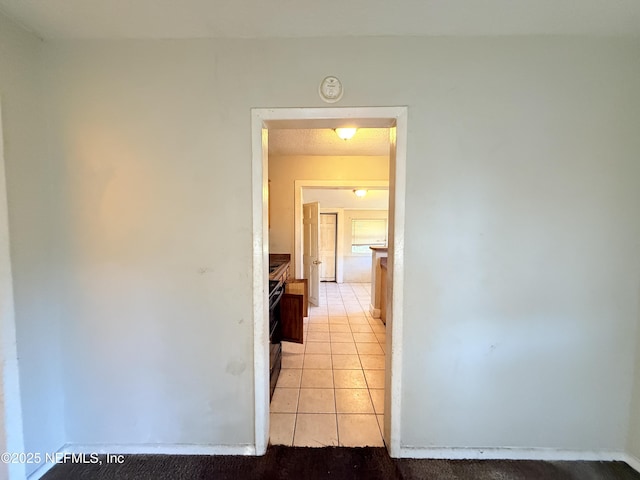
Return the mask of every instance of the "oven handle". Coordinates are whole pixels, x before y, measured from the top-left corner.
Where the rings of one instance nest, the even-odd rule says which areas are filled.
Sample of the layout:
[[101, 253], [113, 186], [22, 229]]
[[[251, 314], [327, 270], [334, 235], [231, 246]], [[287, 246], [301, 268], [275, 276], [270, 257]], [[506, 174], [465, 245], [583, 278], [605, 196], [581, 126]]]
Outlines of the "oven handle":
[[276, 288], [276, 290], [269, 300], [270, 304], [269, 307], [270, 311], [274, 309], [277, 305], [279, 302], [284, 293], [284, 284], [282, 284]]

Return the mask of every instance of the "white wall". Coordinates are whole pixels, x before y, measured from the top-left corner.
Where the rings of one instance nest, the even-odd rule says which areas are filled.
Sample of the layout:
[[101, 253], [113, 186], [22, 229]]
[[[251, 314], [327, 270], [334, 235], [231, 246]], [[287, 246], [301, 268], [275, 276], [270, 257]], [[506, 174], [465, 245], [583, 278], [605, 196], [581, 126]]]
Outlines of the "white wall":
[[365, 254], [351, 253], [352, 237], [352, 221], [355, 219], [372, 219], [381, 218], [388, 219], [388, 211], [374, 210], [362, 210], [344, 209], [343, 241], [344, 247], [344, 282], [371, 283], [371, 272], [372, 254], [370, 250]]
[[[46, 49], [52, 149], [58, 172], [66, 176], [58, 191], [67, 206], [58, 221], [66, 233], [63, 311], [67, 432], [71, 443], [135, 443], [240, 444], [253, 442], [253, 411], [251, 291], [250, 107], [321, 106], [316, 85], [329, 72], [341, 78], [346, 92], [339, 105], [409, 105], [402, 439], [403, 446], [497, 446], [578, 449], [624, 449], [627, 440], [638, 308], [638, 191], [640, 143], [639, 40], [521, 37], [517, 38], [371, 38], [219, 41], [95, 42], [51, 42]], [[272, 249], [291, 248], [292, 235], [284, 234]]]
[[561, 43], [517, 41], [488, 52], [485, 44], [453, 53], [448, 62], [460, 75], [444, 75], [439, 63], [432, 65], [438, 85], [420, 110], [428, 113], [424, 132], [433, 132], [422, 148], [409, 141], [423, 161], [409, 164], [406, 242], [405, 353], [403, 408], [420, 416], [403, 415], [403, 444], [408, 445], [453, 445], [481, 446], [550, 447], [574, 449], [623, 449], [631, 388], [635, 329], [638, 317], [638, 295], [640, 143], [637, 128], [640, 118], [638, 45], [622, 42], [614, 54], [608, 42], [574, 40]]
[[[41, 43], [39, 39], [21, 29], [0, 14], [0, 98], [2, 109], [6, 179], [8, 196], [10, 243], [15, 308], [17, 349], [18, 354], [24, 430], [24, 449], [28, 452], [49, 452], [58, 450], [64, 443], [63, 404], [60, 340], [56, 287], [60, 275], [55, 259], [55, 208], [51, 191], [57, 176], [50, 168], [44, 143], [44, 113], [42, 91]], [[38, 465], [28, 464], [25, 469], [30, 474]], [[6, 313], [8, 299], [4, 296], [2, 313]]]

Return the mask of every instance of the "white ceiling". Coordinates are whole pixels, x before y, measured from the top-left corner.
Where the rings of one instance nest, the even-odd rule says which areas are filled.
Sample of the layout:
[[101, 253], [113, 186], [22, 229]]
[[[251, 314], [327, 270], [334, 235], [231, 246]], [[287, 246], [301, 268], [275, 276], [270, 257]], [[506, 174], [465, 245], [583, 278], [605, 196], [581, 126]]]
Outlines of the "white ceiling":
[[369, 209], [380, 210], [388, 210], [388, 190], [375, 190], [369, 189], [366, 196], [360, 198], [355, 196], [353, 192], [353, 188], [345, 189], [311, 188], [303, 188], [303, 201], [306, 203], [319, 201], [321, 208]]
[[355, 136], [348, 140], [343, 140], [338, 137], [334, 130], [330, 129], [269, 129], [268, 145], [270, 155], [315, 155], [338, 156], [388, 156], [390, 151], [389, 138], [389, 129], [383, 128], [362, 128], [357, 130]]
[[596, 35], [640, 35], [640, 1], [636, 0], [350, 0], [311, 1], [307, 0], [4, 0], [0, 0], [0, 10], [44, 38], [205, 38], [214, 37], [239, 38], [410, 35], [534, 35], [543, 34]]

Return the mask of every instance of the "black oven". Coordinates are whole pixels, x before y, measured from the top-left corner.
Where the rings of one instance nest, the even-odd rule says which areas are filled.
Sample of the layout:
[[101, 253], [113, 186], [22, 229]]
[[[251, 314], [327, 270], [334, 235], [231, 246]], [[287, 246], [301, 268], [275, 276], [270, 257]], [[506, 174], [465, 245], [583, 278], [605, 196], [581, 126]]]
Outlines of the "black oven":
[[285, 289], [284, 283], [270, 279], [269, 284], [269, 352], [270, 382], [270, 397], [273, 396], [275, 386], [277, 382], [281, 367], [282, 354], [281, 339], [282, 338], [280, 320], [280, 302]]

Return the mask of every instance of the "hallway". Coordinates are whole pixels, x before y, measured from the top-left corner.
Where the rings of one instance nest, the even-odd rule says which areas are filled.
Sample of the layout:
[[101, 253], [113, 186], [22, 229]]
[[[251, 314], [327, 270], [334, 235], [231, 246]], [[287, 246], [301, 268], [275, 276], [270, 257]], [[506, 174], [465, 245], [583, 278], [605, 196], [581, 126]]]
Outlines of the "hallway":
[[320, 306], [309, 308], [309, 317], [304, 320], [304, 344], [283, 343], [282, 369], [270, 407], [270, 443], [294, 446], [383, 446], [382, 431], [383, 427], [385, 348], [385, 326], [381, 320], [372, 318], [368, 311], [370, 300], [370, 283], [339, 284], [333, 283], [321, 283]]

